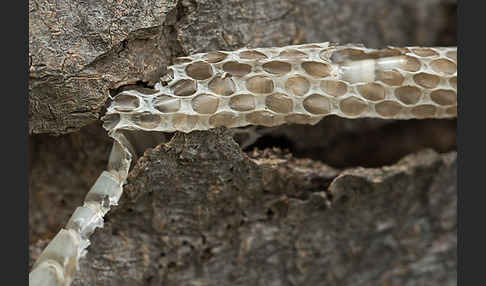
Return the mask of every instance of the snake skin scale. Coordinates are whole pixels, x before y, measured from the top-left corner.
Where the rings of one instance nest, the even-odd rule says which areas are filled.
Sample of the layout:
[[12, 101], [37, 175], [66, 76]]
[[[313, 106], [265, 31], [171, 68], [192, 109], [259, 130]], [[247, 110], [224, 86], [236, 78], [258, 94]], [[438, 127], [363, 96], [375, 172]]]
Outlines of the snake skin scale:
[[370, 117], [390, 119], [429, 118], [444, 118], [457, 116], [457, 48], [423, 48], [419, 47], [397, 48], [391, 47], [380, 50], [368, 49], [359, 45], [339, 45], [324, 43], [272, 48], [242, 49], [231, 52], [216, 52], [202, 53], [177, 59], [175, 64], [169, 67], [166, 76], [156, 85], [153, 93], [149, 94], [133, 90], [123, 91], [115, 97], [104, 118], [105, 128], [109, 130], [124, 129], [168, 132], [202, 130], [223, 126], [230, 128], [250, 125], [273, 126], [284, 124], [315, 124], [325, 116], [332, 114], [346, 118]]

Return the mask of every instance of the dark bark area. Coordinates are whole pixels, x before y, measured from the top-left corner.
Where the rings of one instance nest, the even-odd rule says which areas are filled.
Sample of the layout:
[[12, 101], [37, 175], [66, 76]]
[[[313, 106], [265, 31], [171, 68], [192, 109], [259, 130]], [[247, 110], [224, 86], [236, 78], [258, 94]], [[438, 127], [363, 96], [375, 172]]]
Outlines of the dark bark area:
[[[96, 230], [86, 256], [82, 261], [75, 285], [456, 285], [456, 185], [455, 120], [426, 120], [392, 121], [367, 119], [351, 120], [330, 117], [315, 126], [285, 126], [272, 129], [243, 153], [225, 129], [176, 135], [169, 144], [148, 150], [133, 168], [119, 206], [107, 215], [104, 228]], [[455, 1], [295, 0], [245, 1], [174, 0], [164, 1], [31, 1], [29, 13], [30, 78], [29, 82], [30, 167], [29, 225], [31, 265], [45, 245], [66, 222], [106, 165], [112, 141], [99, 124], [109, 94], [123, 88], [150, 87], [175, 57], [191, 53], [248, 46], [276, 46], [308, 42], [361, 42], [371, 47], [391, 45], [455, 45]]]
[[309, 159], [297, 159], [276, 149], [251, 152], [247, 157], [224, 129], [209, 132], [177, 133], [169, 143], [147, 151], [131, 172], [122, 201], [106, 218], [105, 226], [94, 234], [87, 258], [82, 260], [80, 273], [73, 285], [372, 285], [456, 285], [456, 152], [440, 155], [430, 150], [408, 156], [394, 165], [377, 169], [355, 168], [340, 171]]
[[43, 134], [33, 136], [30, 141], [29, 184], [29, 239], [31, 243], [43, 238], [52, 238], [68, 220], [75, 208], [81, 205], [86, 194], [103, 170], [106, 169], [112, 141], [106, 134], [106, 131], [97, 125], [82, 127], [81, 131], [54, 137]]

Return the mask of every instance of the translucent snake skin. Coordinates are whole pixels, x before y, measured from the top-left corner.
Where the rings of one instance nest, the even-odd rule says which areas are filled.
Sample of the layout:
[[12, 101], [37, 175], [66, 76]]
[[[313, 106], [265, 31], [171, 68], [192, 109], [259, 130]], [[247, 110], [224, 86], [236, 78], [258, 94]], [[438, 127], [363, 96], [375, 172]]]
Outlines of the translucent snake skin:
[[115, 97], [104, 120], [106, 129], [137, 129], [166, 132], [204, 130], [219, 126], [238, 127], [249, 125], [275, 126], [287, 123], [314, 124], [327, 115], [335, 115], [348, 118], [371, 117], [394, 119], [455, 117], [457, 108], [457, 87], [456, 48], [389, 48], [381, 50], [368, 49], [358, 45], [342, 46], [326, 43], [275, 48], [243, 49], [232, 52], [217, 52], [203, 53], [178, 59], [176, 64], [170, 67], [166, 76], [156, 87], [154, 94], [144, 94], [134, 90], [122, 92]]
[[97, 227], [103, 227], [103, 217], [120, 198], [133, 154], [131, 144], [121, 130], [140, 130], [165, 132], [203, 130], [221, 126], [231, 128], [251, 125], [274, 126], [285, 124], [317, 124], [324, 116], [333, 115], [348, 118], [372, 117], [388, 119], [447, 118], [457, 117], [457, 47], [442, 47], [428, 48], [420, 47], [369, 49], [361, 45], [340, 45], [329, 43], [320, 43], [272, 48], [261, 48], [203, 53], [177, 59], [150, 94], [132, 90], [124, 91], [115, 96], [103, 119], [105, 128], [115, 140], [107, 168], [100, 176], [87, 195], [83, 207], [78, 207], [65, 227], [56, 235], [37, 260], [29, 276], [29, 285], [70, 285], [77, 269], [79, 259], [84, 256], [89, 245], [89, 237]]

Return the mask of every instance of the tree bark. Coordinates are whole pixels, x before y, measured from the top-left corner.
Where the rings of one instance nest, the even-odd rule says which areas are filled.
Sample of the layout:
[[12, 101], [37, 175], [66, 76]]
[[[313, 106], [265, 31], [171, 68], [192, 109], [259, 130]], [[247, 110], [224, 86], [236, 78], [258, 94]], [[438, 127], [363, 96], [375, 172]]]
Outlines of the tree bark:
[[80, 271], [73, 285], [343, 285], [456, 285], [456, 182], [457, 161], [455, 152], [442, 155], [426, 150], [406, 157], [393, 165], [380, 168], [355, 168], [339, 170], [309, 159], [298, 159], [277, 149], [242, 153], [227, 130], [217, 129], [208, 132], [178, 133], [170, 141], [146, 152], [131, 172], [120, 205], [105, 218], [105, 226], [94, 233], [87, 257], [81, 261]]
[[[353, 120], [328, 117], [315, 126], [285, 126], [267, 130], [265, 135], [243, 152], [225, 129], [186, 134], [176, 133], [170, 142], [147, 150], [133, 167], [119, 206], [106, 216], [104, 228], [96, 231], [73, 285], [455, 285], [457, 252], [455, 120], [425, 120], [395, 121], [363, 119]], [[213, 50], [230, 50], [246, 46], [263, 47], [312, 42], [334, 41], [342, 43], [359, 42], [371, 47], [415, 45], [434, 46], [455, 45], [455, 1], [308, 0], [226, 1], [195, 0], [139, 1], [75, 1], [29, 0], [29, 52], [30, 60], [29, 99], [29, 128], [31, 143], [29, 222], [31, 266], [45, 245], [66, 222], [106, 165], [112, 142], [99, 122], [111, 95], [124, 88], [151, 88], [175, 57]]]

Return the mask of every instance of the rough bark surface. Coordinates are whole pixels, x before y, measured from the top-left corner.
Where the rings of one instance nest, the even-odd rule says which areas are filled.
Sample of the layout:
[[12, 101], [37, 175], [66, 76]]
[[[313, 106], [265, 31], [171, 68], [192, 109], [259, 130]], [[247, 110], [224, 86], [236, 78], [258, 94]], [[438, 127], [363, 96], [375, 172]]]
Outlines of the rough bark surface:
[[29, 0], [29, 74], [29, 129], [31, 133], [44, 133], [61, 134], [75, 131], [97, 120], [102, 114], [110, 92], [129, 84], [152, 85], [164, 72], [165, 68], [174, 57], [203, 51], [233, 49], [245, 46], [277, 46], [309, 42], [335, 41], [345, 43], [360, 42], [372, 47], [387, 45], [455, 45], [454, 40], [441, 35], [447, 27], [446, 17], [448, 1], [433, 0], [414, 2], [403, 0], [385, 1], [365, 0], [348, 0], [344, 1], [328, 0], [258, 0], [254, 1], [240, 0], [223, 1], [203, 0], [192, 1], [182, 0], [70, 1]]
[[105, 227], [95, 233], [87, 257], [81, 262], [81, 270], [73, 285], [456, 285], [456, 152], [440, 155], [430, 150], [405, 157], [395, 165], [374, 169], [354, 168], [341, 171], [307, 159], [296, 159], [277, 150], [255, 151], [247, 155], [242, 152], [226, 130], [175, 135], [169, 143], [147, 151], [131, 172], [121, 204], [106, 218]]
[[[456, 185], [455, 120], [430, 120], [392, 121], [367, 119], [351, 120], [329, 117], [316, 126], [286, 126], [265, 131], [265, 135], [243, 153], [225, 130], [176, 135], [170, 143], [147, 151], [134, 167], [120, 205], [106, 217], [105, 227], [96, 231], [74, 285], [248, 285], [456, 285]], [[361, 42], [371, 47], [390, 45], [455, 45], [454, 0], [407, 1], [313, 0], [245, 0], [75, 1], [29, 0], [29, 39], [30, 77], [29, 84], [31, 149], [29, 202], [30, 266], [53, 236], [66, 222], [106, 165], [111, 143], [99, 121], [110, 94], [124, 88], [149, 88], [176, 56], [205, 51], [253, 46], [271, 46], [320, 41]], [[430, 147], [443, 154], [418, 150]], [[290, 153], [269, 147], [288, 148]]]

